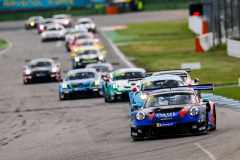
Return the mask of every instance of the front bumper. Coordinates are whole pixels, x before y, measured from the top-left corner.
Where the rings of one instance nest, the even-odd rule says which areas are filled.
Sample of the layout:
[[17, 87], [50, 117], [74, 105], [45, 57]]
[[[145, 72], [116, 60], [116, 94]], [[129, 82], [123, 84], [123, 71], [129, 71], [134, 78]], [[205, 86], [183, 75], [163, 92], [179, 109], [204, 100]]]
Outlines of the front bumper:
[[28, 75], [24, 75], [23, 77], [23, 81], [26, 83], [30, 82], [34, 82], [39, 81], [37, 82], [46, 81], [52, 81], [54, 79], [56, 81], [58, 81], [61, 77], [60, 73], [48, 73], [50, 74], [46, 74], [45, 76], [39, 76], [36, 74], [32, 75], [34, 74]]
[[206, 124], [204, 123], [192, 122], [188, 122], [186, 123], [177, 123], [176, 126], [162, 127], [156, 127], [156, 125], [140, 126], [139, 126], [136, 128], [135, 128], [131, 126], [131, 135], [132, 139], [144, 139], [158, 137], [164, 136], [183, 135], [192, 135], [197, 134], [206, 133]]
[[89, 64], [94, 63], [103, 63], [104, 61], [96, 59], [86, 61], [82, 60], [79, 62], [75, 62], [74, 57], [73, 56], [73, 60], [74, 62], [73, 62], [76, 68], [79, 68], [77, 67], [82, 68]]
[[73, 97], [82, 96], [89, 95], [93, 95], [97, 93], [99, 96], [103, 96], [103, 93], [102, 86], [94, 86], [96, 87], [86, 88], [82, 88], [66, 89], [60, 88], [59, 92], [60, 96], [65, 97], [70, 97], [68, 98]]
[[45, 36], [43, 37], [42, 35], [42, 40], [55, 40], [64, 39], [64, 36], [60, 35], [54, 35], [52, 36]]
[[132, 90], [128, 91], [124, 90], [126, 91], [112, 91], [110, 95], [110, 99], [111, 101], [122, 100], [129, 100], [129, 94], [131, 91]]

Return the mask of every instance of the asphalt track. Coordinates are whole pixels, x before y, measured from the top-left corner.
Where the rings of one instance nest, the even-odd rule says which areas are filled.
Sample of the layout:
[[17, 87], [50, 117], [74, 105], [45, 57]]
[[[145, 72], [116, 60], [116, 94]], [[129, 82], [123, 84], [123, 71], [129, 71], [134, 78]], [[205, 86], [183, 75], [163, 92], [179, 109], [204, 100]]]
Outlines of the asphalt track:
[[[14, 160], [22, 159], [26, 160], [53, 159], [84, 159], [88, 160], [93, 159], [162, 159], [166, 160], [179, 159], [198, 159], [202, 160], [211, 159], [240, 159], [240, 113], [217, 104], [217, 130], [205, 135], [172, 137], [141, 141], [133, 141], [130, 137], [130, 111], [128, 103], [124, 102], [112, 103], [104, 103], [103, 98], [88, 98], [75, 100], [59, 101], [58, 96], [58, 83], [43, 83], [27, 85], [23, 85], [22, 80], [22, 66], [27, 64], [23, 60], [41, 57], [58, 57], [62, 70], [67, 69], [71, 69], [70, 53], [66, 53], [64, 46], [64, 42], [51, 42], [41, 43], [40, 38], [37, 34], [36, 30], [26, 31], [21, 27], [19, 22], [11, 22], [12, 27], [7, 28], [3, 26], [8, 22], [0, 23], [0, 28], [3, 27], [0, 33], [0, 37], [11, 41], [13, 44], [12, 48], [0, 56], [0, 145], [0, 160]], [[127, 67], [114, 52], [110, 45], [99, 35], [98, 35], [107, 51], [107, 61], [121, 63], [116, 68]], [[174, 20], [173, 14], [167, 12], [161, 12], [162, 19], [153, 12], [151, 13], [158, 17], [152, 20], [166, 20], [168, 16]], [[104, 18], [109, 25], [111, 21], [116, 21], [116, 17], [112, 16], [108, 17], [101, 16], [102, 21], [98, 23], [104, 25]], [[138, 16], [142, 13], [128, 15], [122, 15], [123, 23], [130, 23], [128, 17]], [[185, 18], [176, 14], [174, 19]], [[139, 19], [143, 21], [147, 19]]]

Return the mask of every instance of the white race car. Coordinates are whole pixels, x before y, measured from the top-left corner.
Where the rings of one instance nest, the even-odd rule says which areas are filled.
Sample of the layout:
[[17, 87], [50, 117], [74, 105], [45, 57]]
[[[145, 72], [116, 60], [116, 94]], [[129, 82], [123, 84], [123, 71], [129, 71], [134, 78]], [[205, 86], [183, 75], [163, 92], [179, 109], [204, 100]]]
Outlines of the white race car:
[[47, 40], [53, 40], [64, 39], [65, 37], [66, 30], [65, 29], [62, 25], [58, 24], [52, 24], [54, 25], [49, 25], [45, 31], [43, 33], [42, 31], [41, 38], [42, 42], [46, 41]]
[[54, 15], [53, 18], [56, 19], [57, 23], [58, 23], [64, 26], [65, 27], [71, 27], [72, 23], [72, 19], [71, 19], [70, 15], [62, 14], [57, 14], [59, 15]]
[[97, 32], [96, 25], [94, 21], [91, 20], [93, 19], [87, 18], [81, 18], [79, 19], [78, 19], [77, 23], [74, 28], [77, 29], [81, 27], [85, 28], [89, 31], [93, 31], [91, 32], [96, 33]]

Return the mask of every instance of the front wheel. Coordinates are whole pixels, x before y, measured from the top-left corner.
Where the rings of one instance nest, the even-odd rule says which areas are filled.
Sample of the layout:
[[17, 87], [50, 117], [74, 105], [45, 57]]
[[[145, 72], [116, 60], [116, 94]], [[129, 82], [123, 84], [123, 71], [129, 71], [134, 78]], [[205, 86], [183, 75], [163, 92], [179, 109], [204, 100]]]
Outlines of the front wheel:
[[214, 116], [214, 127], [211, 128], [210, 131], [216, 130], [216, 115], [215, 104], [214, 106], [214, 114], [213, 112]]
[[208, 125], [209, 122], [208, 113], [206, 109], [206, 119], [205, 124], [206, 128], [205, 133], [207, 134], [209, 131], [209, 123]]

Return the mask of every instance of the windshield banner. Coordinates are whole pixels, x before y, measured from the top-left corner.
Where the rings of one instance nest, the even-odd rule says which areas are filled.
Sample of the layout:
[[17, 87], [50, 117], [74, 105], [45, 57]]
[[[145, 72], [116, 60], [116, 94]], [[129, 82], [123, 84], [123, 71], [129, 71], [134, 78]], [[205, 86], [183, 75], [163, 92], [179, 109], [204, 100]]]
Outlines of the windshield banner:
[[106, 4], [106, 1], [108, 0], [0, 0], [0, 10], [7, 9], [22, 9], [41, 8], [51, 8], [60, 7], [77, 6], [84, 6], [102, 4]]

